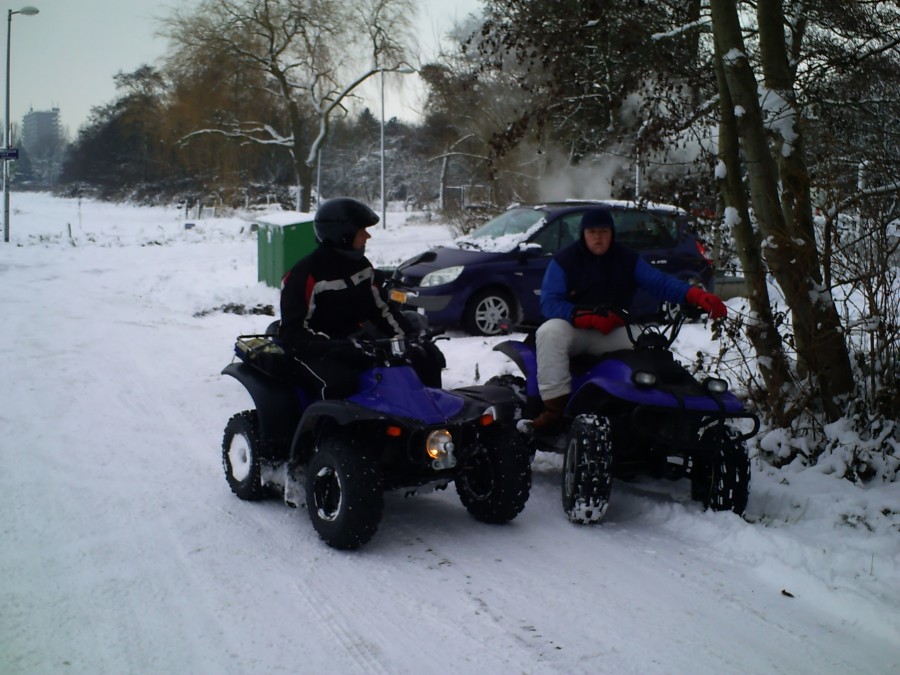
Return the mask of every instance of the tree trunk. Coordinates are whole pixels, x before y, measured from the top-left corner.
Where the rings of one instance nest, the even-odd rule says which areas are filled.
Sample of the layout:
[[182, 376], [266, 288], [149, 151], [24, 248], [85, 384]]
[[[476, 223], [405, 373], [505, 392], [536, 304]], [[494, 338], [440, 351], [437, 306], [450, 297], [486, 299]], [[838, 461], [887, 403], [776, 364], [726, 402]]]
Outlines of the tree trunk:
[[[739, 113], [737, 120], [749, 181], [751, 200], [757, 223], [764, 237], [763, 248], [766, 258], [792, 312], [799, 371], [810, 377], [810, 386], [819, 392], [823, 409], [829, 421], [835, 419], [843, 413], [840, 397], [851, 392], [853, 383], [847, 347], [841, 334], [837, 313], [830, 295], [822, 287], [818, 256], [812, 231], [808, 178], [803, 160], [800, 129], [793, 128], [794, 158], [781, 156], [777, 162], [771, 153], [758, 95], [757, 82], [746, 55], [735, 0], [710, 0], [715, 38], [723, 56], [726, 86]], [[783, 28], [778, 0], [767, 0], [760, 4], [760, 31], [771, 30], [777, 25], [783, 51]], [[775, 44], [779, 38], [766, 33], [767, 45]], [[778, 22], [769, 14], [776, 4], [779, 18]], [[767, 58], [776, 58], [777, 48], [771, 47]], [[788, 194], [779, 193], [779, 180]], [[782, 207], [782, 195], [789, 210]]]
[[303, 120], [297, 103], [293, 96], [293, 91], [284, 73], [271, 71], [279, 81], [282, 93], [288, 103], [288, 113], [293, 142], [290, 148], [297, 181], [298, 196], [296, 209], [306, 214], [311, 209], [312, 166], [306, 162], [306, 154], [303, 150]]
[[790, 392], [785, 385], [791, 381], [790, 370], [773, 316], [766, 280], [766, 270], [761, 255], [760, 235], [753, 227], [741, 174], [739, 138], [732, 99], [725, 84], [725, 74], [720, 50], [716, 49], [714, 62], [720, 95], [719, 158], [725, 169], [725, 177], [718, 180], [718, 188], [726, 207], [734, 210], [736, 217], [732, 230], [749, 293], [750, 308], [754, 318], [747, 324], [747, 335], [758, 357], [759, 368], [765, 385], [768, 408], [778, 426], [786, 426], [791, 414], [787, 403]]
[[[776, 136], [775, 148], [781, 181], [781, 207], [792, 246], [792, 252], [805, 279], [805, 292], [810, 300], [798, 308], [792, 307], [796, 329], [798, 355], [802, 354], [801, 361], [817, 379], [826, 412], [831, 420], [841, 415], [842, 409], [837, 399], [852, 392], [853, 381], [848, 350], [842, 333], [839, 316], [829, 288], [824, 287], [813, 222], [809, 176], [806, 164], [802, 116], [794, 92], [795, 73], [790, 69], [784, 36], [784, 18], [781, 0], [760, 0], [758, 7], [763, 72], [767, 89], [777, 94], [784, 103], [780, 115], [793, 122], [793, 127]], [[802, 36], [795, 33], [794, 40], [799, 41]]]

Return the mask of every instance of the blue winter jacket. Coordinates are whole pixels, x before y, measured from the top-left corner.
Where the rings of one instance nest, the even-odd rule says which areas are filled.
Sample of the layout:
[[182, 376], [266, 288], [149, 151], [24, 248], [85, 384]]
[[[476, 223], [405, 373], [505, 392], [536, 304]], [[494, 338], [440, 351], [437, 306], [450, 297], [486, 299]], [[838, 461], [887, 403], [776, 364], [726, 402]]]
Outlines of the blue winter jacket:
[[614, 242], [605, 254], [598, 256], [590, 252], [582, 239], [557, 252], [550, 262], [544, 276], [541, 289], [541, 309], [545, 319], [558, 318], [571, 321], [576, 307], [606, 306], [612, 309], [629, 307], [638, 287], [660, 300], [675, 303], [683, 303], [690, 285], [651, 266], [635, 252]]

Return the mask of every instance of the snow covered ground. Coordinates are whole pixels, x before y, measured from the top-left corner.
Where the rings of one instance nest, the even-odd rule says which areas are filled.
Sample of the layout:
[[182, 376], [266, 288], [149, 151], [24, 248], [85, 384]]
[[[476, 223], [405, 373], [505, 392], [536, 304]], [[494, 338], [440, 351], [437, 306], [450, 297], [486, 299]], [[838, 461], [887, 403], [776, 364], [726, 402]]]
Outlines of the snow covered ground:
[[[223, 305], [277, 305], [277, 291], [257, 282], [255, 236], [240, 218], [202, 220], [185, 230], [183, 214], [173, 209], [131, 207], [13, 193], [10, 244], [0, 244], [2, 331], [0, 411], [0, 673], [728, 673], [900, 673], [900, 487], [896, 484], [857, 487], [817, 469], [775, 471], [755, 462], [746, 518], [702, 511], [685, 484], [651, 480], [615, 484], [606, 522], [593, 528], [569, 525], [560, 509], [559, 457], [538, 453], [531, 497], [521, 516], [506, 526], [486, 526], [469, 516], [452, 489], [408, 498], [389, 493], [382, 527], [366, 548], [350, 553], [331, 550], [318, 539], [305, 513], [277, 502], [245, 503], [230, 494], [219, 463], [222, 429], [229, 416], [251, 405], [238, 383], [220, 375], [239, 333], [261, 331], [272, 318], [223, 312]], [[405, 223], [406, 214], [389, 213], [389, 228], [375, 230], [368, 251], [376, 264], [389, 265], [451, 236], [440, 224]], [[448, 359], [447, 386], [467, 384], [512, 369], [486, 339], [457, 335], [441, 345]], [[714, 349], [702, 325], [687, 327], [678, 350]]]

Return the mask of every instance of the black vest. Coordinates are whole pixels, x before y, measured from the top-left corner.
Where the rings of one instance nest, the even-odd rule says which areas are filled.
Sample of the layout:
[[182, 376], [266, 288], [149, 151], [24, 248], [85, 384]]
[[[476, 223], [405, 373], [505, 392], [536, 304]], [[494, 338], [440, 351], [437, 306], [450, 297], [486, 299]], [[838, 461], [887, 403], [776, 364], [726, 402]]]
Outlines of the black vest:
[[555, 259], [565, 273], [568, 281], [568, 294], [567, 299], [575, 305], [588, 307], [603, 306], [613, 309], [630, 307], [637, 286], [634, 273], [639, 254], [613, 241], [608, 252], [600, 256], [591, 253], [582, 239], [557, 252]]

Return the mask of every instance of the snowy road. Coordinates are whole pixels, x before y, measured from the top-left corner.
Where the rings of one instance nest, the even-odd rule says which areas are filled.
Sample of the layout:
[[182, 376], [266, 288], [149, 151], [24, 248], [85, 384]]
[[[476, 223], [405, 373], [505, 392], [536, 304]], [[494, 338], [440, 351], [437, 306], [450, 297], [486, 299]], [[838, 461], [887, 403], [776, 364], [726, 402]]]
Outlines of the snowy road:
[[[63, 240], [0, 248], [3, 320], [0, 472], [0, 673], [704, 673], [887, 673], [900, 671], [900, 547], [896, 519], [877, 520], [863, 497], [856, 498], [873, 532], [822, 520], [809, 487], [805, 514], [777, 488], [780, 481], [755, 468], [748, 522], [731, 514], [704, 513], [689, 497], [687, 484], [663, 482], [616, 483], [605, 524], [587, 529], [566, 523], [559, 501], [559, 457], [540, 453], [535, 462], [532, 496], [521, 516], [505, 527], [480, 524], [464, 510], [453, 489], [411, 497], [388, 494], [383, 524], [370, 544], [355, 553], [333, 551], [319, 541], [304, 511], [273, 502], [245, 503], [228, 492], [219, 459], [222, 428], [230, 415], [250, 406], [239, 384], [218, 374], [230, 360], [234, 335], [263, 329], [269, 318], [202, 312], [232, 301], [250, 306], [277, 302], [277, 292], [255, 284], [254, 240], [199, 232], [183, 237], [169, 224], [161, 245], [140, 245], [112, 237], [72, 247]], [[445, 345], [449, 384], [469, 382], [473, 360], [485, 379], [504, 365], [485, 339], [456, 337]], [[96, 215], [95, 230], [122, 228], [129, 210], [116, 217]], [[853, 502], [855, 494], [834, 486], [819, 499]], [[896, 491], [877, 498], [900, 512]]]

